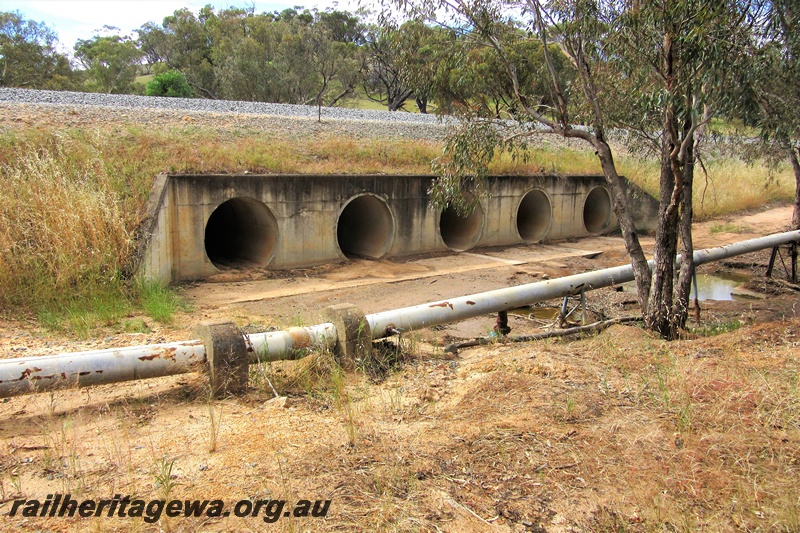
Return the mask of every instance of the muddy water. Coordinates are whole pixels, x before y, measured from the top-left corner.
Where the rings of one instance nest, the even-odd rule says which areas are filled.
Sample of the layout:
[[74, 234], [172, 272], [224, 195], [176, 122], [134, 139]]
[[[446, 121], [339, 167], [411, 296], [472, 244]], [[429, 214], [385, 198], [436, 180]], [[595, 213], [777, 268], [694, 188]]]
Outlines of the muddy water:
[[552, 320], [558, 317], [560, 311], [558, 308], [544, 307], [521, 307], [507, 311], [511, 314], [531, 318], [536, 318], [542, 320]]
[[[731, 274], [718, 274], [697, 274], [697, 284], [698, 300], [702, 301], [709, 300], [740, 300], [740, 298], [732, 294], [733, 290], [743, 284], [747, 280], [746, 276]], [[692, 289], [692, 298], [694, 298], [694, 286]]]
[[[739, 301], [748, 300], [747, 297], [732, 294], [734, 289], [742, 285], [750, 279], [748, 275], [733, 273], [716, 273], [712, 274], [698, 273], [697, 278], [698, 300], [703, 301], [709, 300], [728, 301], [734, 300]], [[634, 282], [630, 282], [623, 285], [625, 291], [636, 292], [636, 287]], [[695, 295], [695, 288], [692, 284], [690, 299], [693, 300]]]

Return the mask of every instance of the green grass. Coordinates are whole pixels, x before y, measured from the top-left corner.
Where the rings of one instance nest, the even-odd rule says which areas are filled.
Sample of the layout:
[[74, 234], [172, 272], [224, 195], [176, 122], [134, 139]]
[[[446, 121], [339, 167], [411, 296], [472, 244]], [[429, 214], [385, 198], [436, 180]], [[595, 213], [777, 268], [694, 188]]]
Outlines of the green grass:
[[[352, 109], [376, 110], [387, 111], [389, 107], [384, 103], [378, 102], [366, 96], [364, 90], [359, 88], [355, 90], [355, 95], [337, 103], [337, 107], [342, 107]], [[419, 109], [413, 99], [410, 99], [405, 102], [403, 109], [397, 112], [403, 113], [408, 112], [419, 113]], [[433, 113], [436, 108], [433, 104], [428, 103], [428, 112]]]
[[146, 75], [142, 75], [135, 78], [134, 82], [139, 84], [147, 86], [146, 85], [155, 78], [155, 74], [148, 74]]
[[150, 328], [143, 318], [130, 316], [139, 309], [151, 319], [163, 324], [171, 324], [176, 312], [190, 310], [188, 304], [180, 298], [175, 291], [156, 282], [139, 280], [132, 288], [122, 282], [110, 284], [103, 288], [84, 288], [85, 295], [77, 299], [63, 298], [55, 298], [49, 301], [39, 303], [36, 315], [42, 325], [46, 328], [56, 331], [73, 333], [81, 338], [88, 338], [96, 328], [108, 327], [129, 333], [140, 333], [149, 332]]
[[93, 331], [100, 327], [112, 326], [121, 322], [131, 311], [131, 303], [125, 294], [113, 287], [109, 287], [104, 291], [97, 290], [77, 300], [58, 299], [39, 306], [37, 317], [44, 327], [55, 331], [72, 333], [81, 338], [89, 338]]
[[708, 323], [694, 327], [689, 327], [688, 329], [691, 333], [702, 336], [713, 336], [738, 330], [745, 324], [738, 320], [729, 320], [731, 321], [716, 322]]
[[148, 280], [140, 280], [137, 285], [138, 293], [138, 303], [145, 313], [154, 320], [161, 323], [168, 324], [172, 322], [174, 314], [180, 310], [188, 310], [188, 306], [177, 294], [174, 290], [164, 286], [156, 281]]
[[753, 230], [749, 226], [732, 224], [733, 223], [723, 223], [721, 224], [716, 224], [711, 226], [710, 231], [712, 234], [721, 233], [747, 233]]

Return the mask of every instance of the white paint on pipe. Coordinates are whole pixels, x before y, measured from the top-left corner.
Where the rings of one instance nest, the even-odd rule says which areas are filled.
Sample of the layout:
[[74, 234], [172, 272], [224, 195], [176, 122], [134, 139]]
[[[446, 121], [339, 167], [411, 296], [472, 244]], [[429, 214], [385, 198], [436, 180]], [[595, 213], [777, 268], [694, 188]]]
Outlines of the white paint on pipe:
[[205, 361], [205, 348], [199, 339], [179, 342], [63, 354], [50, 356], [0, 360], [0, 398], [70, 387], [80, 387], [179, 374], [201, 369]]
[[[202, 369], [205, 365], [205, 348], [198, 339], [179, 342], [28, 358], [0, 360], [0, 398], [67, 387], [80, 387], [179, 374]], [[390, 329], [405, 331], [452, 322], [580, 292], [632, 281], [633, 271], [630, 264], [566, 277], [368, 315], [367, 319], [375, 339], [390, 336]], [[302, 328], [293, 328], [283, 331], [244, 335], [250, 355], [250, 362], [298, 359], [323, 346], [331, 346], [337, 341], [337, 333], [332, 323], [326, 323]], [[800, 240], [800, 230], [745, 241], [718, 248], [694, 251], [694, 257], [697, 265], [776, 246]]]
[[[462, 320], [578, 293], [584, 290], [592, 290], [632, 281], [634, 277], [632, 265], [616, 267], [482, 293], [373, 314], [367, 316], [374, 339], [390, 336], [392, 330], [408, 331]], [[694, 251], [694, 261], [698, 265], [777, 246], [800, 240], [800, 230], [796, 230], [740, 242], [721, 247]], [[654, 262], [649, 261], [651, 269]]]

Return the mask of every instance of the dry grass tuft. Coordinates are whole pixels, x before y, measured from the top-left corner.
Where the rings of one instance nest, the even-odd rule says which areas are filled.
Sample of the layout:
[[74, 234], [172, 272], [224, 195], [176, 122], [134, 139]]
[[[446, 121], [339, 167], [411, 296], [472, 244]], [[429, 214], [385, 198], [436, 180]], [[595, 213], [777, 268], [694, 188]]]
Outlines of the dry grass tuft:
[[24, 142], [15, 146], [14, 163], [3, 165], [4, 193], [0, 197], [0, 303], [6, 306], [24, 305], [32, 299], [49, 301], [59, 299], [58, 295], [73, 295], [84, 286], [113, 291], [119, 287], [120, 271], [130, 256], [133, 244], [132, 235], [133, 226], [99, 153], [93, 145], [80, 145], [67, 135], [54, 135], [45, 143], [36, 144]]

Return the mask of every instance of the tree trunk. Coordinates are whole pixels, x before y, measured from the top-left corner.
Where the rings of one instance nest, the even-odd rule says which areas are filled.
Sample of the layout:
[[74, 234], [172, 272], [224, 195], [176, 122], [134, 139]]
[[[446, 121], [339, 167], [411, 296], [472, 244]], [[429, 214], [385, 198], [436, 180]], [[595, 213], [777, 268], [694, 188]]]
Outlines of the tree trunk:
[[650, 293], [650, 297], [645, 316], [645, 324], [647, 328], [657, 332], [664, 338], [669, 339], [674, 337], [672, 305], [673, 297], [674, 263], [677, 251], [678, 225], [678, 201], [680, 197], [680, 184], [676, 180], [672, 155], [673, 147], [668, 137], [667, 122], [665, 126], [661, 162], [660, 187], [659, 216], [655, 238], [654, 263]]
[[387, 93], [388, 101], [388, 111], [397, 111], [403, 106], [405, 102], [414, 92], [410, 90], [406, 90], [404, 91], [400, 91], [393, 95], [391, 93]]
[[800, 229], [800, 161], [797, 160], [800, 153], [800, 148], [795, 148], [790, 145], [789, 150], [790, 158], [796, 181], [796, 189], [791, 227], [792, 230]]
[[636, 230], [628, 205], [621, 179], [617, 173], [611, 149], [604, 140], [596, 138], [594, 143], [603, 171], [612, 193], [612, 200], [613, 208], [618, 220], [628, 254], [630, 258], [637, 287], [637, 295], [642, 312], [646, 314], [650, 289], [650, 270], [647, 259], [641, 247]]
[[337, 102], [346, 96], [354, 91], [354, 87], [351, 85], [346, 88], [331, 100], [327, 105], [327, 107], [331, 107], [335, 106]]
[[691, 291], [694, 270], [692, 229], [693, 213], [693, 182], [695, 158], [694, 153], [694, 139], [690, 137], [683, 170], [683, 189], [681, 195], [681, 202], [679, 220], [681, 259], [680, 269], [677, 289], [673, 325], [675, 329], [674, 334], [680, 329], [685, 328], [689, 310], [689, 299]]
[[416, 104], [421, 114], [427, 114], [427, 99], [428, 98], [416, 96], [415, 99]]

